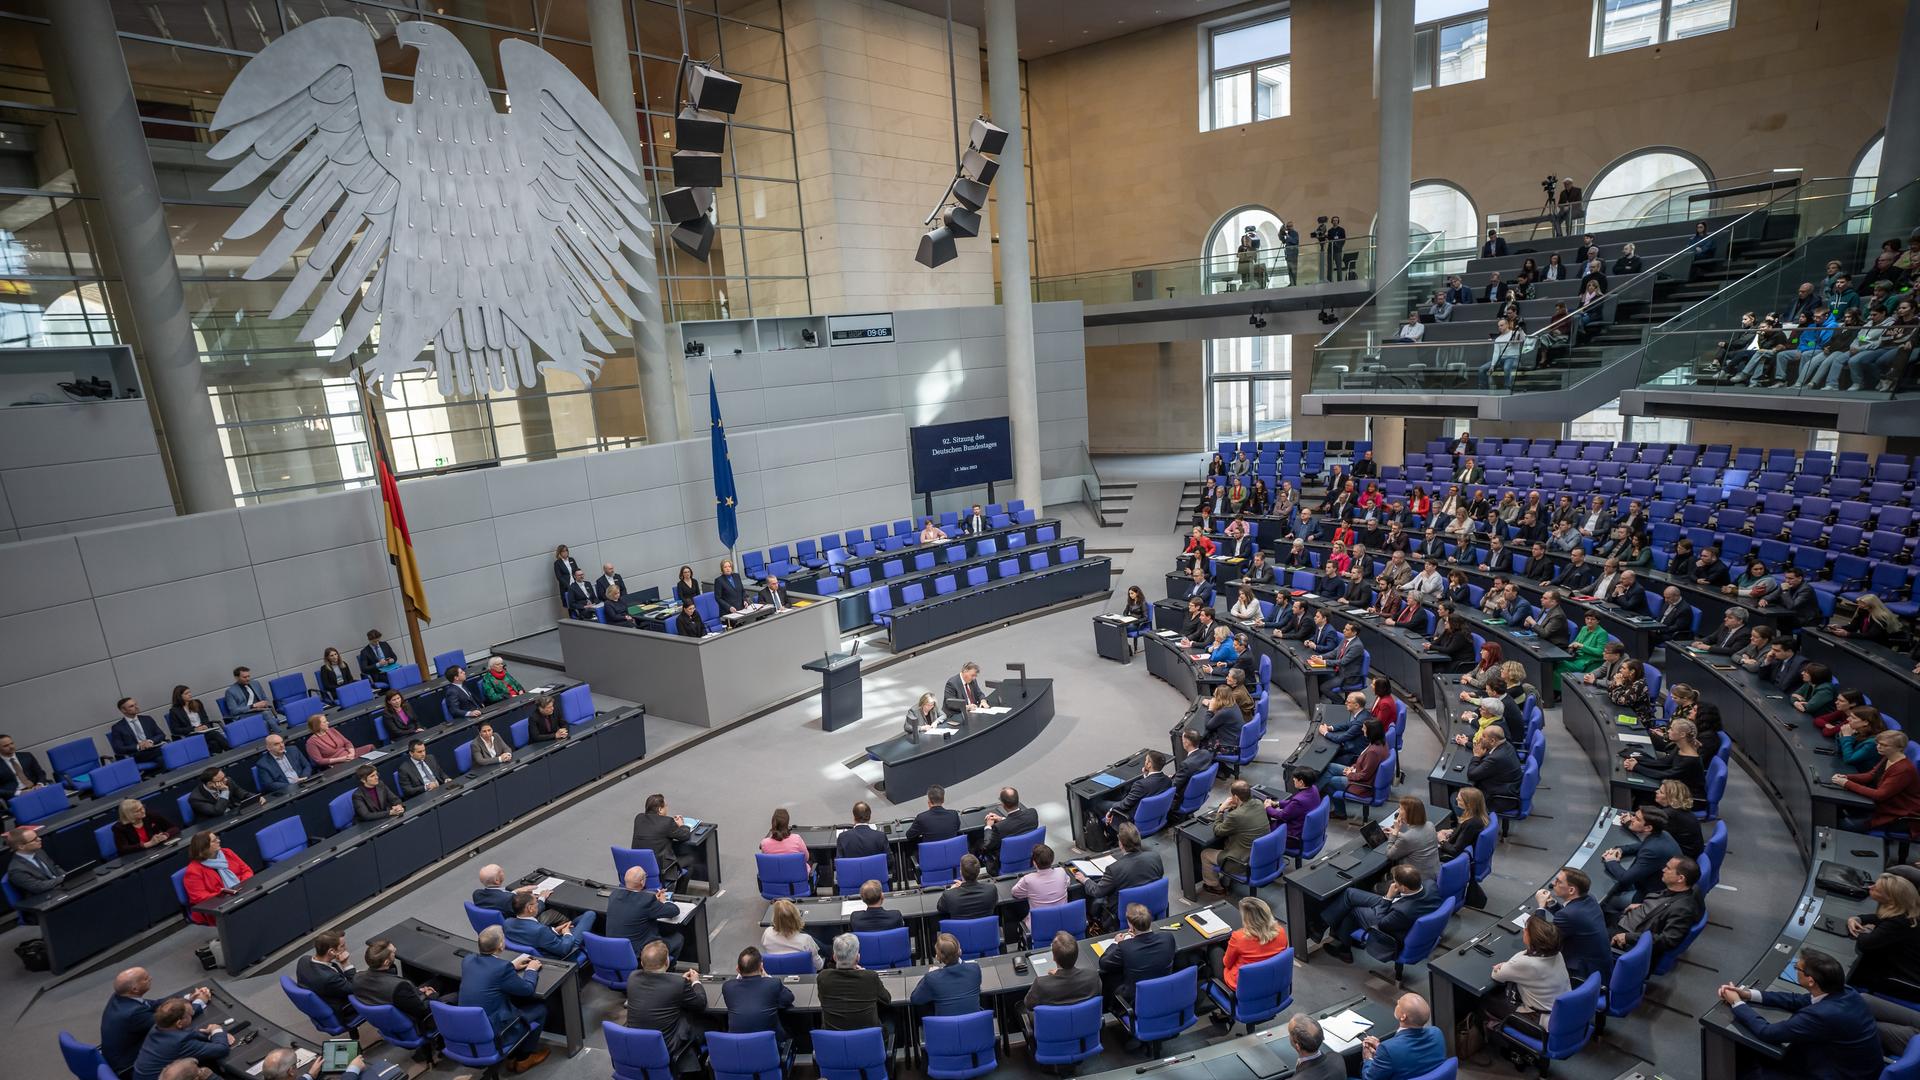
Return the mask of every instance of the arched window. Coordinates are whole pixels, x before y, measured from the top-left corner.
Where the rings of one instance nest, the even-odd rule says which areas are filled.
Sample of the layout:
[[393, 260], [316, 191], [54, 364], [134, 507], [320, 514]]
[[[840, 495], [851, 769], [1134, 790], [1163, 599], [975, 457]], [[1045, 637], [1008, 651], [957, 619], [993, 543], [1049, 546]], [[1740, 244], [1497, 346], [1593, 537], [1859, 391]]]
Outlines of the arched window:
[[1586, 189], [1585, 231], [1594, 232], [1649, 223], [1686, 220], [1690, 215], [1686, 195], [1709, 187], [1712, 174], [1703, 161], [1673, 147], [1657, 147], [1638, 150], [1606, 166]]
[[1410, 247], [1418, 248], [1425, 238], [1424, 234], [1439, 233], [1443, 235], [1442, 247], [1446, 249], [1472, 245], [1480, 233], [1480, 219], [1474, 204], [1464, 191], [1450, 182], [1439, 180], [1424, 180], [1413, 185], [1410, 195], [1409, 220]]
[[1877, 183], [1885, 137], [1883, 132], [1875, 136], [1863, 149], [1851, 172], [1853, 179], [1848, 202], [1849, 208], [1857, 208], [1871, 205], [1877, 197]]
[[[1281, 219], [1264, 207], [1249, 205], [1233, 210], [1221, 218], [1209, 235], [1204, 251], [1203, 290], [1210, 293], [1268, 287], [1268, 270], [1277, 264]], [[1245, 261], [1239, 258], [1242, 238], [1250, 227], [1259, 241], [1257, 255]]]

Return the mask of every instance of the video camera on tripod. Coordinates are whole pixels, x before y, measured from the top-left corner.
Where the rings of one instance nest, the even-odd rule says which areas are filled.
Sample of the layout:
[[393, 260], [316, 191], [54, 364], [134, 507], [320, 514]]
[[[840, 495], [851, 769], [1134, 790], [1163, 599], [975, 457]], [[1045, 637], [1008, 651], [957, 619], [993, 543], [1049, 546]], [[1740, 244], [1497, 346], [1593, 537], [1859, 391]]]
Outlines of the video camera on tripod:
[[1325, 215], [1316, 217], [1316, 227], [1310, 235], [1316, 242], [1323, 243], [1327, 242], [1329, 217]]

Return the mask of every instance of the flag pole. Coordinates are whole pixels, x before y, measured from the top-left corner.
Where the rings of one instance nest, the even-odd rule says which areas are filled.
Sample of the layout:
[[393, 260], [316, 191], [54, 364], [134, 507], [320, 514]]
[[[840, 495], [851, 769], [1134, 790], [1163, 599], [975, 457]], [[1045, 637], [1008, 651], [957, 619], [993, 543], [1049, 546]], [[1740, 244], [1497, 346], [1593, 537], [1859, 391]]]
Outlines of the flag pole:
[[[742, 571], [742, 567], [738, 557], [736, 536], [736, 544], [727, 546], [728, 558], [733, 564], [736, 572], [744, 582], [746, 577]], [[714, 357], [709, 354], [710, 391], [717, 393], [714, 371]]]
[[[362, 411], [363, 425], [375, 462], [375, 490], [379, 490], [378, 472], [381, 462], [392, 463], [391, 448], [384, 431], [384, 425], [377, 423], [376, 406], [365, 383], [357, 377], [354, 381], [358, 390]], [[427, 672], [428, 656], [425, 649], [418, 614], [411, 598], [402, 584], [400, 590], [408, 639], [414, 655], [414, 663], [420, 667], [424, 676], [431, 677], [432, 673]], [[394, 564], [395, 581], [399, 584], [400, 568]], [[381, 520], [385, 521], [385, 510], [383, 505]]]

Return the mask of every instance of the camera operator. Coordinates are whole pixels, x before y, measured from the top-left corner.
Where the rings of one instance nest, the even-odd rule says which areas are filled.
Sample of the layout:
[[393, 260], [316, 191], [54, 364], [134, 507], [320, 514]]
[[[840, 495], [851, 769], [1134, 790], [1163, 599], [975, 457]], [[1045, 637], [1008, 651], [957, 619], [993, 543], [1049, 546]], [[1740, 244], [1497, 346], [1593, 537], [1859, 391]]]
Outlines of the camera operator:
[[[1573, 235], [1574, 222], [1584, 220], [1583, 191], [1570, 178], [1561, 178], [1557, 201], [1557, 211], [1554, 218], [1554, 233], [1556, 237]], [[1545, 190], [1552, 191], [1553, 176], [1548, 176]]]
[[1287, 268], [1289, 285], [1298, 285], [1298, 268], [1300, 236], [1292, 221], [1284, 221], [1279, 240], [1283, 248]]
[[1344, 280], [1343, 248], [1348, 234], [1341, 225], [1339, 216], [1335, 215], [1331, 217], [1326, 236], [1332, 274], [1326, 280]]

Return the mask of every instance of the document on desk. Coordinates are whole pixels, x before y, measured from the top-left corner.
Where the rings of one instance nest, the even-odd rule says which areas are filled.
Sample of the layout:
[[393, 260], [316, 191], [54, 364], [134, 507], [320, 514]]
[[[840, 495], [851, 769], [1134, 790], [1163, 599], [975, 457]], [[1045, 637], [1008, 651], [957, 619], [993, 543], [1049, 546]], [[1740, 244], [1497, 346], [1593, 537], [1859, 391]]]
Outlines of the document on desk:
[[703, 823], [701, 819], [688, 816], [682, 816], [681, 821], [682, 825], [690, 830], [700, 827]]
[[675, 925], [683, 925], [692, 917], [697, 907], [695, 903], [685, 901], [675, 900], [671, 901], [677, 909], [675, 916], [666, 920], [667, 923]]
[[1009, 707], [1003, 706], [977, 706], [972, 711], [973, 715], [994, 716], [1003, 715], [1011, 711]]
[[1116, 613], [1099, 616], [1105, 621], [1123, 625], [1141, 621], [1145, 621], [1137, 617], [1130, 616]]
[[546, 877], [532, 886], [532, 890], [535, 895], [543, 896], [549, 894], [555, 889], [566, 882], [558, 877]]
[[1652, 740], [1650, 736], [1644, 734], [1629, 732], [1625, 732], [1618, 735], [1619, 740], [1624, 743], [1643, 745], [1652, 745]]
[[1081, 859], [1073, 860], [1071, 865], [1080, 870], [1083, 875], [1090, 877], [1099, 877], [1104, 875], [1105, 870], [1115, 863], [1115, 856], [1103, 856], [1092, 859]]
[[1342, 1053], [1358, 1044], [1361, 1038], [1371, 1030], [1371, 1022], [1353, 1010], [1349, 1009], [1320, 1021], [1327, 1045], [1337, 1053]]
[[1179, 636], [1177, 632], [1173, 630], [1163, 629], [1156, 632], [1158, 636], [1171, 639]]
[[1196, 930], [1209, 938], [1231, 931], [1232, 927], [1225, 923], [1212, 909], [1203, 909], [1187, 914], [1186, 920]]
[[840, 914], [844, 917], [848, 916], [865, 908], [865, 902], [858, 898], [842, 902]]
[[359, 755], [359, 760], [365, 762], [370, 762], [379, 760], [389, 755], [389, 751], [377, 749], [373, 749]]

